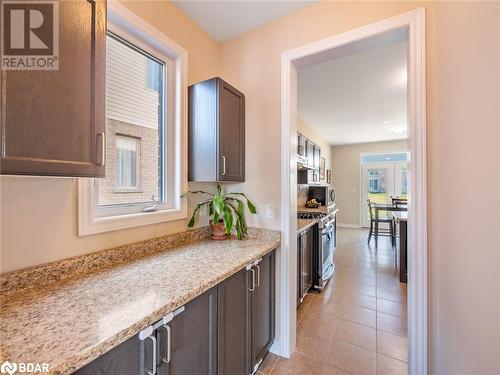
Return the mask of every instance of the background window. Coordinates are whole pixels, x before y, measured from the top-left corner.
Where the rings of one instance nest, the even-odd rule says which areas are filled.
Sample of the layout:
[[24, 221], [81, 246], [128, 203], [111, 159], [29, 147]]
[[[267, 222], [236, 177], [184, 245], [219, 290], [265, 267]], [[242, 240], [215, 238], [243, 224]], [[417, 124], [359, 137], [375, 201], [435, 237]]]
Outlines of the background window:
[[107, 40], [106, 115], [107, 151], [106, 177], [96, 182], [98, 196], [97, 203], [99, 207], [117, 205], [137, 205], [139, 210], [142, 206], [150, 205], [153, 198], [160, 203], [167, 201], [164, 167], [166, 165], [164, 139], [165, 130], [164, 111], [164, 93], [166, 64], [147, 52], [109, 32]]
[[139, 159], [140, 155], [139, 151], [140, 139], [123, 136], [116, 136], [116, 165], [117, 169], [116, 174], [116, 188], [127, 189], [139, 189], [139, 167], [140, 163]]
[[405, 162], [409, 161], [407, 152], [398, 152], [396, 153], [384, 153], [370, 154], [366, 154], [362, 155], [362, 163], [371, 163], [394, 162]]

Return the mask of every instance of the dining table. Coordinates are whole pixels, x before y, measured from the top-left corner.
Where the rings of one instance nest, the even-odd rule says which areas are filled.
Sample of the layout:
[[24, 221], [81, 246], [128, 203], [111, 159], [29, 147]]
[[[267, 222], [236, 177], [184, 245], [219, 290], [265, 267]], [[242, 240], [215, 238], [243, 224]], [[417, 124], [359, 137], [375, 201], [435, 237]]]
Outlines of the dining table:
[[374, 214], [376, 219], [375, 222], [375, 245], [377, 248], [378, 244], [379, 222], [378, 223], [379, 213], [380, 211], [397, 212], [402, 212], [407, 211], [407, 205], [396, 205], [384, 203], [373, 203], [372, 206], [374, 210]]
[[393, 217], [396, 223], [399, 224], [400, 234], [400, 242], [399, 251], [400, 252], [396, 251], [397, 256], [399, 259], [399, 266], [400, 282], [407, 283], [407, 248], [408, 250], [407, 241], [407, 229], [408, 211], [400, 211], [398, 212], [392, 212]]

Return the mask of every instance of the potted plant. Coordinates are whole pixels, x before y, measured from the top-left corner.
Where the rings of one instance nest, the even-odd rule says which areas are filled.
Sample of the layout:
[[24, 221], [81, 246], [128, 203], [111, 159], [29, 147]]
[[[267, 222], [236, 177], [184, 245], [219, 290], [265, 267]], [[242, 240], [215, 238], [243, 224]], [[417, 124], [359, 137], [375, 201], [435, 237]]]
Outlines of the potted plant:
[[251, 214], [256, 214], [256, 209], [253, 203], [248, 199], [244, 193], [232, 192], [222, 194], [220, 185], [217, 185], [216, 194], [203, 191], [188, 191], [182, 195], [183, 198], [189, 195], [196, 194], [204, 194], [210, 197], [196, 206], [187, 227], [194, 227], [196, 217], [200, 210], [205, 206], [207, 207], [209, 214], [212, 218], [209, 223], [213, 240], [225, 240], [232, 232], [235, 228], [237, 237], [240, 240], [247, 235], [247, 227], [244, 214], [245, 206], [243, 199], [246, 201], [246, 205]]

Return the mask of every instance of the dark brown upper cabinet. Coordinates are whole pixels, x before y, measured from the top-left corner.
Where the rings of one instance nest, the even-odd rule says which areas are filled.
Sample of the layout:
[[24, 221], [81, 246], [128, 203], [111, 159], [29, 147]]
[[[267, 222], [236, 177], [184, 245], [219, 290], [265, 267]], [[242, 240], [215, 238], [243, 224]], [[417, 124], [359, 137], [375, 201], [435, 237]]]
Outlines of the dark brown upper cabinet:
[[105, 70], [106, 0], [76, 0], [72, 1], [59, 1], [59, 41], [58, 70], [1, 70], [1, 157], [0, 168], [1, 174], [28, 175], [103, 177], [105, 172]]
[[216, 77], [193, 85], [189, 87], [189, 181], [245, 181], [245, 95], [220, 78]]

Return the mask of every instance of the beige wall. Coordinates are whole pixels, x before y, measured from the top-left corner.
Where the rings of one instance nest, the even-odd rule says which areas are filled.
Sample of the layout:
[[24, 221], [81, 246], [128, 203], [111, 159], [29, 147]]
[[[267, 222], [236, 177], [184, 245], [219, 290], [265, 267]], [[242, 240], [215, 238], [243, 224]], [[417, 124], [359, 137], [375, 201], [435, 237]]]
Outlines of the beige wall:
[[360, 176], [359, 159], [360, 153], [392, 151], [402, 151], [407, 150], [407, 144], [404, 139], [403, 141], [396, 141], [369, 143], [331, 147], [333, 178], [333, 185], [336, 191], [336, 204], [339, 209], [338, 219], [340, 224], [352, 225], [356, 226], [360, 224], [359, 218], [360, 184]]
[[431, 76], [430, 111], [433, 117], [429, 127], [428, 155], [429, 159], [429, 229], [430, 319], [429, 323], [430, 363], [435, 374], [492, 374], [500, 372], [500, 293], [499, 278], [500, 256], [500, 226], [497, 197], [500, 187], [500, 3], [452, 3], [440, 2], [436, 4], [435, 49], [432, 53], [435, 74]]
[[[77, 179], [66, 178], [19, 177], [4, 176], [0, 178], [1, 200], [1, 257], [0, 268], [3, 272], [70, 257], [184, 230], [187, 222], [183, 220], [82, 237], [77, 237]], [[188, 81], [192, 83], [218, 75], [219, 53], [217, 43], [205, 32], [169, 2], [149, 1], [140, 1], [132, 2], [126, 1], [126, 6], [188, 51]], [[213, 189], [211, 184], [196, 186]]]

